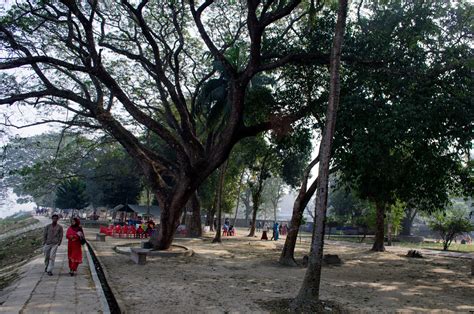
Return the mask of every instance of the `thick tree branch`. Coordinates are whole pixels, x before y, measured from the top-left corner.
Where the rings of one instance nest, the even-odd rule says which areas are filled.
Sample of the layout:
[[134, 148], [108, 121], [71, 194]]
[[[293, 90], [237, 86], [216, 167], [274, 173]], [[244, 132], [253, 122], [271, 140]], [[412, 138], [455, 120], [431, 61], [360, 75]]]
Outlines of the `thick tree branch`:
[[216, 60], [218, 60], [222, 64], [229, 76], [233, 77], [237, 77], [237, 71], [230, 63], [225, 57], [223, 53], [218, 49], [212, 41], [207, 32], [202, 22], [201, 17], [204, 10], [212, 4], [214, 3], [214, 0], [206, 0], [196, 11], [194, 0], [190, 0], [189, 3], [191, 12], [196, 26], [201, 36], [209, 50]]

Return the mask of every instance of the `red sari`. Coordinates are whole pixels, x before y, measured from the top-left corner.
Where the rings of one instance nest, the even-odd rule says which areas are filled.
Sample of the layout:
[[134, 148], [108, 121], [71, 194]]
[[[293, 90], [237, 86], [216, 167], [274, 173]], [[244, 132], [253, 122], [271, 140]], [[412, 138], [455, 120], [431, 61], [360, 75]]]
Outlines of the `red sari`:
[[68, 251], [69, 267], [71, 271], [77, 271], [78, 266], [82, 261], [82, 249], [79, 236], [77, 232], [80, 231], [82, 232], [82, 228], [78, 228], [74, 226], [72, 226], [67, 229], [66, 237], [68, 240]]

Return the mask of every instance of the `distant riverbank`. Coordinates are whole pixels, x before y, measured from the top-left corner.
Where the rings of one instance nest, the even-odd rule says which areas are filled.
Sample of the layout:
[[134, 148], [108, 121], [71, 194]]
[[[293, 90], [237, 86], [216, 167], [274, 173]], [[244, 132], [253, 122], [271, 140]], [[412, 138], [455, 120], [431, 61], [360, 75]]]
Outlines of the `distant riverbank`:
[[[2, 290], [13, 282], [19, 276], [18, 269], [36, 255], [41, 254], [42, 238], [42, 225], [39, 220], [29, 214], [11, 216], [0, 220], [0, 290]], [[37, 227], [32, 230], [27, 230], [33, 226]]]

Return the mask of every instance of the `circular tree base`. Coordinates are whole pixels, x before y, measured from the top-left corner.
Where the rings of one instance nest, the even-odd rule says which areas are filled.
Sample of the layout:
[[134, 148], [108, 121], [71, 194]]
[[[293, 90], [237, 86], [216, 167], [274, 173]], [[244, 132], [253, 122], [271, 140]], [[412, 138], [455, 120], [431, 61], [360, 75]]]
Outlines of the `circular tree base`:
[[[148, 251], [147, 255], [153, 257], [183, 257], [192, 256], [194, 252], [193, 251], [193, 250], [181, 245], [171, 245], [170, 249], [166, 250], [161, 250], [145, 249], [143, 250], [148, 250]], [[130, 255], [131, 253], [131, 248], [133, 247], [127, 246], [116, 246], [114, 249], [117, 253]], [[139, 248], [139, 246], [136, 247]]]

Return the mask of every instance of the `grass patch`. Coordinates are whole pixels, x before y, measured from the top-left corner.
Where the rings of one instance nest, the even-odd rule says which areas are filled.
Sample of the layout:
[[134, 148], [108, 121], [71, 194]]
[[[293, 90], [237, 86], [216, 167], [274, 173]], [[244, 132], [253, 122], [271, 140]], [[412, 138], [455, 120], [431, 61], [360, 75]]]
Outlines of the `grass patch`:
[[17, 236], [9, 237], [1, 241], [0, 242], [0, 268], [3, 268], [12, 264], [14, 264], [38, 254], [41, 253], [39, 250], [42, 246], [42, 241], [43, 227], [38, 229], [34, 230], [23, 233]]
[[8, 237], [8, 238], [0, 241], [0, 290], [3, 289], [16, 279], [18, 275], [17, 272], [18, 268], [25, 263], [32, 257], [41, 253], [43, 229], [41, 228], [35, 230], [29, 231], [17, 236]]
[[0, 234], [4, 234], [13, 230], [20, 229], [39, 222], [38, 220], [31, 216], [31, 214], [25, 214], [23, 215], [15, 215], [7, 217], [3, 219], [0, 218]]
[[[424, 243], [400, 242], [396, 242], [392, 242], [392, 246], [396, 246], [403, 247], [418, 249], [424, 249], [443, 250], [443, 243], [432, 243], [428, 242]], [[447, 251], [453, 252], [468, 253], [474, 252], [474, 244], [468, 244], [452, 243]], [[335, 237], [331, 236], [330, 240], [336, 241], [340, 241], [356, 243], [360, 243], [360, 239], [353, 237], [339, 237], [335, 236]], [[372, 243], [369, 241], [373, 241], [373, 238], [366, 238], [364, 243]]]
[[[399, 242], [395, 242], [394, 245], [397, 246], [408, 247], [413, 248], [428, 249], [439, 250], [443, 250], [443, 244], [441, 243], [418, 243]], [[465, 253], [474, 252], [474, 245], [472, 244], [468, 244], [452, 243], [448, 249], [448, 251], [455, 252], [460, 252]]]

